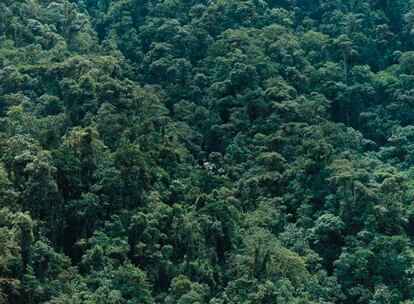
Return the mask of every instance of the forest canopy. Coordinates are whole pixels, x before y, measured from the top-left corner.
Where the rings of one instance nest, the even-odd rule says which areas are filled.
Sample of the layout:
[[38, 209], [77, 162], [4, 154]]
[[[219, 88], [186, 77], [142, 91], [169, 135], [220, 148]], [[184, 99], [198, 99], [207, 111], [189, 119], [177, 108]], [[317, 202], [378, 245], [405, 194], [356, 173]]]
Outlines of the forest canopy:
[[398, 0], [0, 0], [0, 304], [248, 304], [311, 303], [378, 304], [414, 304], [414, 1]]

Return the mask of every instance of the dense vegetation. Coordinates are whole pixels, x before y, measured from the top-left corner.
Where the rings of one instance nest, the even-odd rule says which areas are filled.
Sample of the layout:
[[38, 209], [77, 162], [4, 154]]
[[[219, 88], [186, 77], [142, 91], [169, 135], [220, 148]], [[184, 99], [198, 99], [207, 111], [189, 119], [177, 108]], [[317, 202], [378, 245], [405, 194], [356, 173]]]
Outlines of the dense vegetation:
[[414, 2], [405, 0], [34, 0], [0, 0], [0, 303], [23, 304], [162, 304], [385, 303], [414, 303], [414, 52]]

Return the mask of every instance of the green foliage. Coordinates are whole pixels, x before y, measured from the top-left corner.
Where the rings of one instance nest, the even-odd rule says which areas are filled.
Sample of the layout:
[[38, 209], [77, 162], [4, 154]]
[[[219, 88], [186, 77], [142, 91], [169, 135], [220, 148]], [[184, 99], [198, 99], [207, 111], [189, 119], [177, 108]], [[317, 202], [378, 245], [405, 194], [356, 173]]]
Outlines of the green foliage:
[[196, 0], [115, 0], [3, 0], [0, 4], [0, 303], [91, 304], [174, 303], [183, 304], [364, 303], [409, 303], [413, 302], [414, 224], [413, 189], [414, 109], [414, 1]]

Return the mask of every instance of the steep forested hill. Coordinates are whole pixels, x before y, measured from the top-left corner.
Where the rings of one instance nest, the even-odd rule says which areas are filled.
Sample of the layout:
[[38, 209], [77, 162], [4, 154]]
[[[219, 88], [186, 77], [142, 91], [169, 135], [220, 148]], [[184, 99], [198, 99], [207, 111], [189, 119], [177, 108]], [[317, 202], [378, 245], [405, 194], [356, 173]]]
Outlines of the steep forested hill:
[[310, 303], [381, 304], [414, 303], [414, 5], [413, 0], [10, 0], [0, 0], [0, 304], [259, 304]]

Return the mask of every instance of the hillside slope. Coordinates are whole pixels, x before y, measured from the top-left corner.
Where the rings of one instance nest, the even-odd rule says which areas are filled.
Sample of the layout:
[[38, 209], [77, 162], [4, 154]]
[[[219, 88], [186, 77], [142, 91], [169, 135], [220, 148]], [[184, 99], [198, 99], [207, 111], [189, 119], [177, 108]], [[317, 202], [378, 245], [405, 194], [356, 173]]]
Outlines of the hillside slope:
[[414, 51], [414, 2], [403, 0], [208, 0], [1, 0], [0, 5], [0, 303], [19, 304], [172, 304], [381, 303], [414, 303]]

